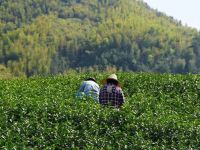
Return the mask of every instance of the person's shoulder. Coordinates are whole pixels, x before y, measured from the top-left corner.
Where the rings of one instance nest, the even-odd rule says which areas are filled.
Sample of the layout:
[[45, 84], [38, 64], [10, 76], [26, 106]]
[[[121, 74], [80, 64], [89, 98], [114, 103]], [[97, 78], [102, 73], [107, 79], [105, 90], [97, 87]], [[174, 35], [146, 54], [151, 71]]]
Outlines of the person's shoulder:
[[97, 82], [96, 85], [99, 89], [100, 87]]
[[96, 82], [92, 81], [85, 81], [84, 80], [85, 84], [92, 85], [96, 85], [98, 88], [99, 86]]
[[83, 81], [82, 84], [85, 84], [83, 85], [87, 84], [87, 81]]
[[103, 85], [101, 89], [104, 90], [108, 88], [108, 85], [106, 84], [104, 85]]
[[99, 87], [98, 83], [97, 83], [93, 81], [92, 80], [93, 84], [94, 84]]
[[85, 84], [92, 84], [92, 81], [88, 81], [90, 80], [86, 81], [88, 80], [82, 82]]
[[118, 86], [116, 86], [116, 89], [118, 92], [122, 92], [122, 88]]

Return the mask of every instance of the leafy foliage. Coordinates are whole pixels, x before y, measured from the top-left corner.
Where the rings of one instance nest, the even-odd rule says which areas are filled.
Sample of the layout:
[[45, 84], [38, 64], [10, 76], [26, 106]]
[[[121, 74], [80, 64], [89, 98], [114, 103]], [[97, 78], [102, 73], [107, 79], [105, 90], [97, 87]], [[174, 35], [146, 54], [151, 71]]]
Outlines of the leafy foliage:
[[[37, 74], [61, 73], [72, 68], [79, 69], [91, 67], [99, 70], [103, 70], [107, 67], [115, 67], [120, 70], [124, 70], [156, 72], [162, 72], [185, 73], [190, 72], [195, 73], [199, 72], [199, 58], [195, 48], [198, 43], [194, 41], [198, 38], [197, 30], [181, 25], [181, 22], [152, 9], [142, 1], [131, 0], [25, 0], [27, 1], [19, 0], [5, 0], [0, 2], [0, 63], [4, 65], [8, 68], [17, 76], [25, 75], [29, 76]], [[194, 47], [191, 47], [192, 43]]]
[[67, 76], [47, 77], [34, 77], [24, 80], [20, 79], [4, 80], [0, 80], [0, 136], [1, 134], [0, 145], [1, 149], [67, 149], [71, 148], [82, 149], [200, 149], [200, 135], [200, 107], [199, 103], [200, 93], [199, 91], [200, 79], [199, 75], [191, 75], [151, 74], [139, 73], [135, 74], [131, 73], [118, 73], [119, 80], [123, 83], [123, 88], [126, 98], [126, 104], [119, 110], [107, 107], [103, 107], [96, 103], [91, 98], [75, 99], [74, 96], [82, 80], [89, 76], [95, 76], [99, 81], [108, 75], [106, 74], [68, 74]]
[[8, 69], [2, 65], [0, 65], [0, 70], [1, 74], [0, 75], [0, 79], [6, 79], [13, 78], [13, 76], [10, 71], [9, 69]]

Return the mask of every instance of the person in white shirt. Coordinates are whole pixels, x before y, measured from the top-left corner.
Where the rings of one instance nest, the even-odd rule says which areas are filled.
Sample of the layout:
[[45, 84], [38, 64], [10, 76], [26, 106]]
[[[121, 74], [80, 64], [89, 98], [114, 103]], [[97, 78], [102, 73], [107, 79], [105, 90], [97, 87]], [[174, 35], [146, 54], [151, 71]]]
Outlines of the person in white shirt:
[[77, 97], [81, 97], [84, 96], [84, 95], [93, 97], [94, 100], [98, 102], [99, 98], [99, 94], [100, 90], [99, 86], [96, 82], [95, 78], [89, 78], [85, 81], [83, 81], [83, 83], [81, 85], [77, 94]]

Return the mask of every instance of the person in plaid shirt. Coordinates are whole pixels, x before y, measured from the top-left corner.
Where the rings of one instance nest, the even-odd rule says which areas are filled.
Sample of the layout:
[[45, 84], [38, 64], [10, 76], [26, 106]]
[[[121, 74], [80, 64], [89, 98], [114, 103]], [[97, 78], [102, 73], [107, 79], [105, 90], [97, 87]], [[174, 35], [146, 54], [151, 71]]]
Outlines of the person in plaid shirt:
[[100, 91], [99, 98], [99, 102], [100, 104], [108, 106], [109, 105], [119, 108], [121, 106], [122, 106], [125, 101], [125, 100], [122, 89], [121, 88], [119, 85], [119, 80], [118, 82], [116, 74], [114, 74], [110, 75], [106, 80], [106, 83], [102, 89]]

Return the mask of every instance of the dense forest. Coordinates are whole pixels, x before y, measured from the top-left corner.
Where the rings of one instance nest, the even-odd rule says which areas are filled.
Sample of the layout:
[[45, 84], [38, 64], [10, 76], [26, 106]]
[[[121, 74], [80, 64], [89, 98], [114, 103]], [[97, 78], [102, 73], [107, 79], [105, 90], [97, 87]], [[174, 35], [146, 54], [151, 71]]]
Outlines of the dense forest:
[[150, 8], [147, 4], [142, 1], [134, 0], [24, 0], [0, 0], [0, 74], [11, 74], [15, 76], [28, 76], [40, 74], [42, 75], [62, 73], [68, 70], [73, 69], [81, 71], [89, 69], [92, 70], [104, 70], [108, 68], [114, 68], [125, 71], [136, 71], [176, 73], [196, 73], [200, 72], [200, 33], [195, 29], [185, 26], [183, 26], [181, 22], [158, 11]]

